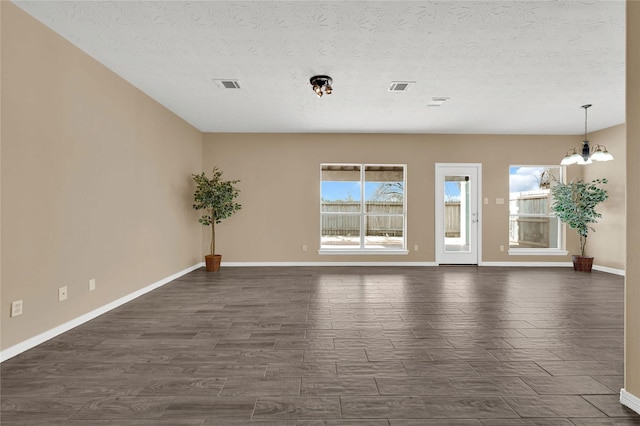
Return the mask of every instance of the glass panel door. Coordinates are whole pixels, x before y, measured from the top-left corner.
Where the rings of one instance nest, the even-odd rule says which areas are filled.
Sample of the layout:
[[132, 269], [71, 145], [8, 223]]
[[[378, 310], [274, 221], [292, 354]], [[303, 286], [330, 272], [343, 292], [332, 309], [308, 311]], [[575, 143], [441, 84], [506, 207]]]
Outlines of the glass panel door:
[[470, 250], [470, 243], [469, 234], [470, 226], [469, 189], [470, 175], [446, 175], [444, 181], [444, 224], [444, 248], [445, 252], [463, 252], [468, 253]]
[[477, 164], [436, 164], [436, 263], [441, 264], [477, 264], [479, 257], [479, 228], [480, 214], [478, 202], [479, 196], [479, 182], [481, 165]]

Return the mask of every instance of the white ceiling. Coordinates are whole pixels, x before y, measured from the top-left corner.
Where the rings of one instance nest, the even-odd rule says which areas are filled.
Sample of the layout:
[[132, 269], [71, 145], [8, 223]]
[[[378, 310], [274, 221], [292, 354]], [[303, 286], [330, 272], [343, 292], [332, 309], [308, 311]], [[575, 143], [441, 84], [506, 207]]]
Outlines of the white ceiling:
[[[584, 112], [579, 106], [590, 102], [589, 131], [624, 123], [625, 77], [625, 2], [599, 1], [255, 1], [158, 2], [86, 1], [16, 1], [17, 5], [203, 132], [351, 132], [545, 134], [582, 134], [584, 127]], [[328, 74], [334, 78], [334, 94], [318, 99], [312, 91], [308, 78], [315, 74]], [[416, 81], [408, 92], [394, 93], [387, 91], [392, 81]], [[238, 79], [241, 90], [221, 89], [214, 79]], [[432, 97], [450, 97], [442, 107], [427, 107]]]

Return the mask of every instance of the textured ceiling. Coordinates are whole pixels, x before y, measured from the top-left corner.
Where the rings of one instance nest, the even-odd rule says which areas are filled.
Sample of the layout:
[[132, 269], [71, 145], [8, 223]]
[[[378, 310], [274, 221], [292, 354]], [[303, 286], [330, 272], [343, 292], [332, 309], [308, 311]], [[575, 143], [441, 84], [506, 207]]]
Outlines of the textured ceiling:
[[[204, 132], [365, 132], [537, 134], [581, 134], [584, 126], [582, 105], [590, 102], [589, 131], [624, 123], [625, 1], [452, 1], [440, 2], [412, 1], [237, 1], [225, 2], [17, 1], [17, 5], [190, 123]], [[316, 73], [334, 77], [333, 94], [319, 99], [313, 93], [308, 79]], [[387, 91], [392, 81], [416, 81], [407, 92], [395, 93]], [[238, 79], [241, 90], [222, 89], [213, 79]], [[441, 107], [427, 106], [433, 97], [450, 97]]]

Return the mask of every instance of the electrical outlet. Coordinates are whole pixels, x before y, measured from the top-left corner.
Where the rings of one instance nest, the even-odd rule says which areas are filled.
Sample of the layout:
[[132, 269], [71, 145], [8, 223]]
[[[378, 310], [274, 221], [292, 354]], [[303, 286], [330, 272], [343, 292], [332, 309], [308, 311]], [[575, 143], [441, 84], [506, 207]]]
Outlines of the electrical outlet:
[[505, 248], [504, 245], [500, 245], [499, 248], [500, 252], [504, 252]]
[[414, 245], [414, 251], [418, 251], [419, 250], [419, 246], [417, 245], [418, 244]]
[[302, 250], [303, 252], [307, 252], [307, 245], [302, 245]]
[[90, 281], [89, 279], [89, 291], [94, 291], [96, 288], [96, 281], [95, 279], [91, 279]]
[[16, 300], [18, 301], [13, 301], [11, 304], [11, 317], [15, 317], [21, 315], [22, 315], [23, 309], [23, 301], [21, 300]]
[[60, 287], [58, 293], [58, 299], [60, 302], [66, 300], [68, 296], [67, 287], [68, 286], [62, 286], [64, 287]]

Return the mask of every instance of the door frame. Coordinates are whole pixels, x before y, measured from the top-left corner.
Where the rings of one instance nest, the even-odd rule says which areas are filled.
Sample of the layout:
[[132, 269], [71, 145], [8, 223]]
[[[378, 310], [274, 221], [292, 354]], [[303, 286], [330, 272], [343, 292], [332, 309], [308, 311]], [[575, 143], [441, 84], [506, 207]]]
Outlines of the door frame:
[[[443, 262], [442, 257], [444, 253], [444, 235], [442, 230], [444, 229], [444, 215], [443, 202], [444, 198], [443, 189], [439, 183], [438, 176], [440, 172], [444, 172], [448, 169], [467, 168], [475, 169], [477, 176], [476, 199], [477, 217], [477, 230], [475, 239], [477, 258], [475, 264], [480, 265], [482, 262], [482, 199], [482, 163], [435, 163], [435, 204], [434, 208], [435, 212], [435, 263], [439, 265], [444, 263], [451, 264], [451, 262]], [[468, 263], [459, 263], [462, 264], [470, 264]]]

